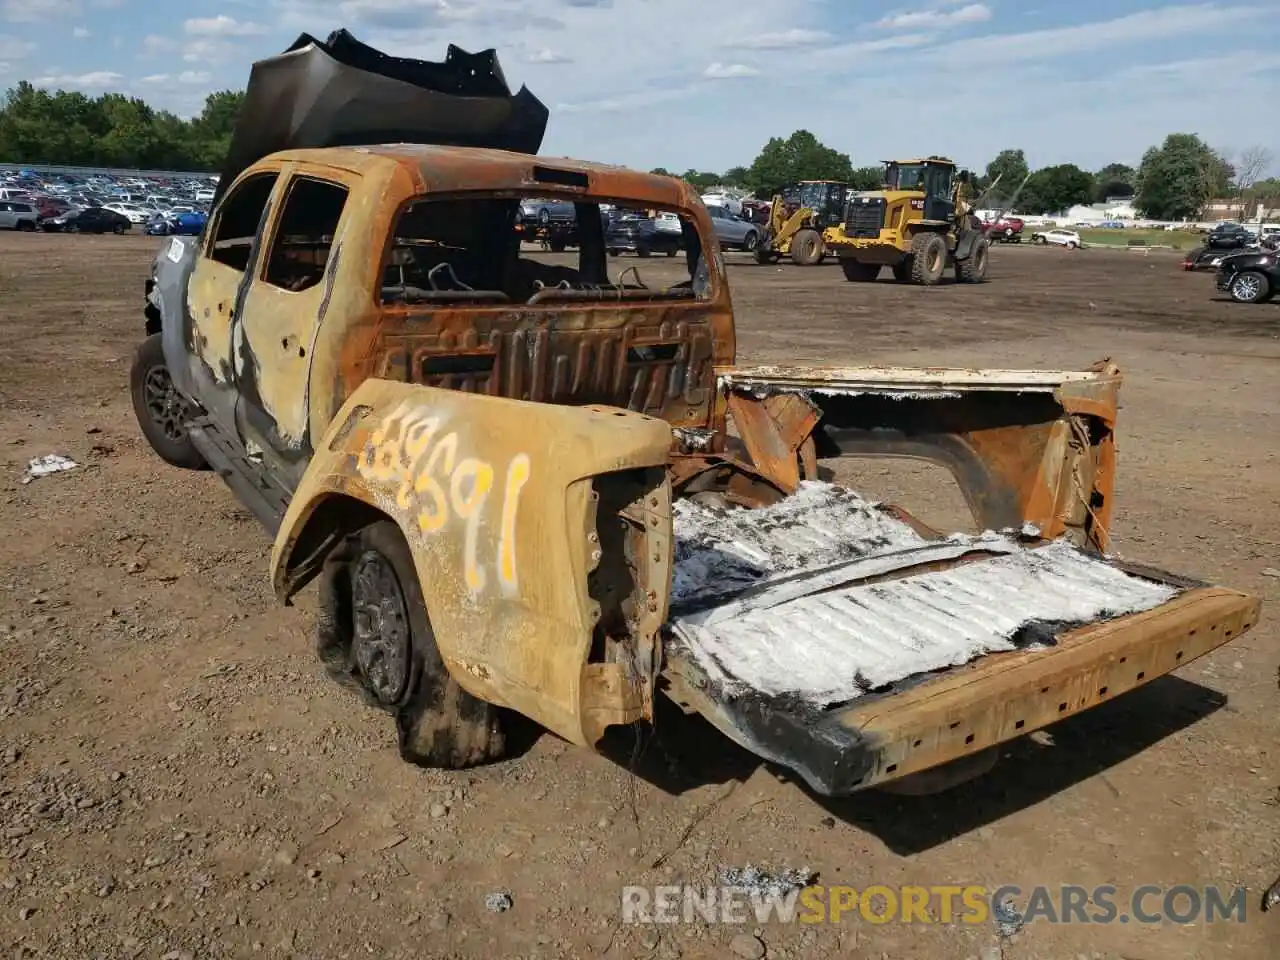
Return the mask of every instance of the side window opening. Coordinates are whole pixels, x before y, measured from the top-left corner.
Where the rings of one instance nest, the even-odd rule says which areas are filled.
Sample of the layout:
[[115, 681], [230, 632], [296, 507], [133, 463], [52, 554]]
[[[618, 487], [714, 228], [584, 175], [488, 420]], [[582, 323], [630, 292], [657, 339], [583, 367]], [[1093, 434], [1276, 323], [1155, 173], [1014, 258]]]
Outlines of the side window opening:
[[290, 184], [267, 259], [263, 280], [271, 285], [295, 292], [306, 290], [321, 282], [349, 191], [341, 185], [308, 177], [296, 177]]
[[211, 259], [242, 272], [247, 269], [249, 253], [263, 212], [267, 205], [279, 175], [273, 172], [255, 175], [238, 184], [219, 206], [216, 227], [211, 240], [208, 255]]
[[[519, 200], [498, 198], [455, 198], [415, 201], [404, 210], [396, 223], [382, 282], [383, 303], [447, 302], [476, 304], [594, 302], [606, 300], [703, 299], [710, 295], [710, 277], [701, 257], [701, 244], [693, 221], [678, 215], [609, 205], [606, 212], [596, 200], [573, 201], [573, 215], [548, 222], [521, 220]], [[658, 259], [623, 263], [621, 256], [638, 254]]]

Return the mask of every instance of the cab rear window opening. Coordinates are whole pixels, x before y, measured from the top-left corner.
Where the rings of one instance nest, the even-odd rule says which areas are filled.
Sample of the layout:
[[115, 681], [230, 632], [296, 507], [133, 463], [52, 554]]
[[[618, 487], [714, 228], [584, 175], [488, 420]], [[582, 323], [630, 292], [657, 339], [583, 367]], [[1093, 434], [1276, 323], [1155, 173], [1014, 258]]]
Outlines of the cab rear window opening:
[[541, 252], [522, 244], [522, 234], [516, 230], [522, 201], [519, 197], [422, 197], [407, 203], [397, 218], [383, 267], [381, 297], [383, 304], [521, 305], [534, 306], [545, 303], [668, 300], [702, 300], [710, 297], [710, 279], [703, 256], [701, 240], [692, 220], [681, 214], [683, 263], [688, 267], [688, 278], [670, 286], [652, 285], [644, 279], [637, 263], [609, 262], [606, 237], [612, 219], [599, 209], [604, 198], [565, 198], [575, 206], [573, 244], [577, 249], [577, 266], [543, 262], [532, 255]]

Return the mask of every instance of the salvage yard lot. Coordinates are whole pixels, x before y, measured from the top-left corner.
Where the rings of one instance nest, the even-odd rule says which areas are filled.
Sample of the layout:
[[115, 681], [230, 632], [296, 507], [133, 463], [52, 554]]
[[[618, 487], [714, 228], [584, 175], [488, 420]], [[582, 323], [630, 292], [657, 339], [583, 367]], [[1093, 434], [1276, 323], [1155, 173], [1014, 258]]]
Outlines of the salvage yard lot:
[[[622, 886], [712, 882], [727, 866], [810, 867], [828, 884], [1020, 884], [1248, 886], [1246, 924], [1030, 926], [1003, 943], [1003, 958], [1264, 957], [1280, 936], [1280, 914], [1258, 912], [1260, 892], [1280, 873], [1280, 714], [1276, 682], [1280, 624], [1270, 603], [1252, 633], [1165, 679], [1006, 748], [992, 773], [941, 796], [818, 800], [699, 725], [665, 712], [631, 777], [626, 736], [616, 762], [529, 732], [513, 760], [459, 775], [417, 770], [398, 761], [389, 720], [325, 680], [311, 650], [312, 590], [292, 610], [277, 607], [265, 578], [269, 540], [214, 475], [165, 468], [135, 428], [126, 386], [131, 351], [141, 334], [141, 292], [154, 239], [0, 235], [0, 824], [0, 953], [44, 957], [446, 957], [724, 957], [737, 927], [619, 925]], [[1173, 255], [996, 247], [988, 284], [928, 288], [844, 283], [838, 268], [763, 267], [731, 255], [740, 361], [1077, 368], [1109, 355], [1123, 371], [1116, 547], [1126, 557], [1280, 600], [1280, 500], [1280, 304], [1246, 308], [1215, 299], [1210, 277], [1182, 274]], [[756, 931], [770, 958], [990, 956], [1000, 944], [994, 925], [872, 925], [852, 917], [835, 927], [765, 926]], [[954, 492], [930, 469], [869, 465], [851, 474], [865, 494], [896, 498], [933, 523], [959, 523]], [[28, 459], [50, 453], [73, 457], [80, 469], [20, 483]], [[648, 280], [675, 279], [677, 261], [625, 259]], [[485, 896], [509, 891], [511, 910], [488, 913]]]

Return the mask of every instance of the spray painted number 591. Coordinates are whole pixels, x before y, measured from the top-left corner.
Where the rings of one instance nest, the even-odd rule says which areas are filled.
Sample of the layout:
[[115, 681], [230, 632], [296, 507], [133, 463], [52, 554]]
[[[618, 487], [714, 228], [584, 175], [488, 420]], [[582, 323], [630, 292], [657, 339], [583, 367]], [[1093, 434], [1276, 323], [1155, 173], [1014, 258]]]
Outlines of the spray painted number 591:
[[470, 591], [481, 591], [486, 585], [486, 565], [480, 559], [481, 526], [496, 527], [498, 535], [491, 561], [501, 586], [511, 589], [517, 586], [516, 539], [520, 495], [531, 474], [529, 456], [517, 453], [503, 467], [501, 503], [496, 516], [491, 515], [490, 501], [496, 479], [494, 465], [487, 460], [459, 455], [459, 438], [456, 430], [440, 436], [440, 419], [413, 410], [398, 410], [376, 431], [358, 464], [364, 478], [393, 489], [397, 507], [412, 516], [421, 534], [434, 535], [454, 522], [464, 525], [464, 577]]

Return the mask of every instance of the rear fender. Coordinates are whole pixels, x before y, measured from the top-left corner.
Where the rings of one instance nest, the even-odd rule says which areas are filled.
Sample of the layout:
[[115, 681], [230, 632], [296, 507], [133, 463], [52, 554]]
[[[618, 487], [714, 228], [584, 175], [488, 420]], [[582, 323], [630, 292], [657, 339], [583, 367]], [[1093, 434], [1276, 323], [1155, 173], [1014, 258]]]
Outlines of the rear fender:
[[886, 367], [844, 368], [766, 366], [717, 369], [718, 402], [731, 418], [756, 470], [787, 493], [795, 490], [802, 479], [817, 479], [817, 460], [842, 456], [920, 459], [937, 463], [951, 471], [979, 527], [997, 530], [1031, 523], [1047, 538], [1066, 536], [1078, 545], [1107, 550], [1115, 479], [1115, 427], [1120, 373], [1108, 360], [1086, 371], [1023, 371]]
[[275, 590], [285, 602], [317, 574], [325, 556], [342, 538], [381, 516], [396, 522], [409, 543], [438, 647], [447, 668], [461, 686], [486, 701], [516, 710], [575, 744], [592, 745], [609, 725], [651, 717], [653, 686], [659, 664], [658, 631], [666, 617], [672, 563], [671, 496], [666, 467], [672, 432], [666, 422], [617, 408], [552, 406], [370, 378], [358, 388], [333, 419], [291, 501], [273, 550], [270, 570]]

